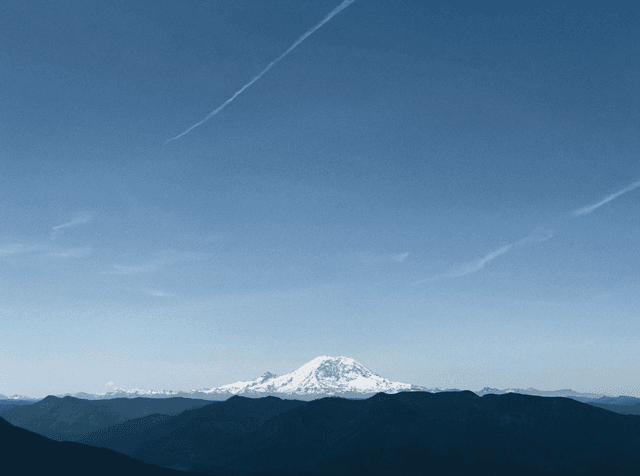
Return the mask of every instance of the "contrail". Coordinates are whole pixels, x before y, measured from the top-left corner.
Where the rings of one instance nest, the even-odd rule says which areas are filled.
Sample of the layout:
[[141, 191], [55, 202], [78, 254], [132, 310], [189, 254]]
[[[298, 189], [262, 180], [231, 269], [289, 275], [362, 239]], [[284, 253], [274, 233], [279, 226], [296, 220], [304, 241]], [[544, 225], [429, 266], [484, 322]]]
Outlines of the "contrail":
[[481, 270], [489, 262], [506, 253], [514, 248], [517, 244], [508, 244], [488, 254], [479, 260], [474, 262], [453, 268], [450, 272], [447, 273], [443, 276], [450, 277], [460, 277]]
[[317, 24], [305, 33], [299, 38], [282, 54], [268, 65], [258, 74], [227, 100], [214, 110], [202, 120], [189, 128], [180, 134], [167, 140], [164, 144], [180, 138], [199, 126], [217, 114], [221, 111], [238, 96], [258, 80], [266, 73], [277, 63], [286, 56], [311, 35], [329, 21], [336, 15], [357, 0], [344, 0], [340, 5], [335, 8], [328, 14]]
[[461, 277], [476, 272], [484, 268], [487, 263], [512, 250], [531, 243], [536, 243], [546, 241], [553, 237], [553, 231], [542, 228], [539, 228], [526, 237], [518, 241], [501, 247], [489, 253], [482, 258], [473, 262], [452, 268], [449, 272], [419, 281], [411, 284], [416, 285], [424, 283], [431, 282], [444, 278]]
[[640, 181], [638, 181], [621, 190], [604, 198], [604, 199], [597, 203], [593, 205], [576, 210], [573, 214], [577, 216], [580, 215], [585, 215], [590, 213], [596, 209], [600, 207], [613, 200], [619, 196], [640, 187]]
[[61, 229], [73, 227], [90, 222], [93, 218], [93, 215], [89, 213], [78, 213], [72, 221], [59, 225], [52, 227], [51, 239], [53, 239], [59, 234]]

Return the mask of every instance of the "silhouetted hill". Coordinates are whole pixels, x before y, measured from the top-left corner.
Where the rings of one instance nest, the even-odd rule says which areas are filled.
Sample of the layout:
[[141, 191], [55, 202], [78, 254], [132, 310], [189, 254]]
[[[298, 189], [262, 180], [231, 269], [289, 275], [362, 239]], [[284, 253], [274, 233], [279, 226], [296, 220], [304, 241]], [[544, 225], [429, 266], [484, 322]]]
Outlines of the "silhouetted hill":
[[170, 415], [176, 415], [186, 410], [203, 407], [213, 402], [206, 400], [178, 397], [173, 397], [161, 399], [141, 397], [135, 398], [117, 398], [105, 400], [101, 400], [100, 403], [104, 404], [113, 410], [116, 411], [128, 419], [139, 418], [144, 416], [153, 414]]
[[443, 393], [407, 392], [392, 395], [380, 394], [366, 400], [348, 400], [340, 398], [326, 398], [309, 402], [286, 401], [271, 397], [256, 399], [237, 397], [167, 418], [143, 418], [87, 435], [84, 441], [111, 447], [126, 448], [127, 453], [141, 460], [169, 467], [182, 467], [209, 474], [240, 475], [258, 474], [291, 475], [328, 475], [487, 474], [640, 474], [640, 417], [621, 415], [562, 397], [540, 397], [516, 394], [478, 396], [468, 391]]
[[59, 442], [48, 439], [42, 436], [14, 426], [0, 417], [0, 447], [2, 451], [0, 461], [0, 473], [8, 475], [47, 475], [82, 476], [89, 474], [95, 476], [129, 475], [134, 476], [186, 476], [193, 474], [159, 467], [141, 462], [108, 449], [92, 447], [72, 442]]
[[108, 448], [131, 456], [140, 444], [161, 438], [171, 431], [179, 420], [175, 419], [171, 416], [154, 414], [149, 416], [131, 420], [95, 431], [91, 433], [78, 436], [77, 441], [89, 445]]
[[327, 399], [319, 400], [273, 418], [252, 433], [230, 440], [213, 455], [196, 458], [191, 469], [210, 473], [245, 474], [267, 470], [280, 474], [430, 474], [472, 474], [615, 474], [618, 470], [640, 475], [640, 418], [617, 415], [564, 398], [536, 397], [515, 394], [478, 396], [469, 391], [439, 394], [419, 393], [381, 394], [362, 402]]
[[218, 445], [232, 437], [253, 431], [270, 418], [276, 415], [305, 404], [304, 402], [293, 400], [283, 400], [273, 397], [254, 399], [235, 396], [224, 402], [214, 402], [204, 407], [186, 411], [177, 416], [169, 417], [155, 415], [133, 420], [88, 434], [79, 440], [84, 443], [116, 450], [139, 459], [168, 467], [180, 466], [189, 468], [194, 458], [199, 455], [214, 452]]
[[132, 419], [152, 414], [176, 415], [188, 409], [197, 408], [211, 403], [201, 400], [181, 398], [156, 399], [144, 398], [125, 399], [121, 398], [111, 400], [93, 401], [69, 397], [60, 398], [53, 396], [49, 396], [44, 399], [32, 405], [18, 407], [3, 412], [2, 417], [14, 425], [59, 441], [77, 441], [78, 436]]

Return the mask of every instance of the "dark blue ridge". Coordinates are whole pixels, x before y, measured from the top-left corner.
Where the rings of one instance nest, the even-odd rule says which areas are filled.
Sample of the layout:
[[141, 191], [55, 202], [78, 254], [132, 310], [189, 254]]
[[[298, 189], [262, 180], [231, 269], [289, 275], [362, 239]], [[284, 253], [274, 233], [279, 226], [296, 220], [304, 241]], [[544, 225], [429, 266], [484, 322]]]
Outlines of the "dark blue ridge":
[[142, 462], [108, 449], [98, 448], [71, 442], [59, 442], [51, 440], [37, 434], [12, 425], [0, 416], [0, 446], [2, 453], [0, 460], [0, 473], [8, 475], [38, 475], [83, 476], [88, 474], [100, 476], [124, 475], [129, 476], [186, 476], [194, 473], [189, 473], [160, 467]]
[[170, 415], [175, 415], [183, 411], [208, 405], [209, 401], [176, 397], [163, 399], [139, 398], [119, 398], [108, 400], [86, 400], [68, 396], [61, 398], [53, 396], [48, 396], [42, 400], [28, 405], [24, 405], [5, 410], [2, 414], [4, 419], [15, 425], [57, 440], [66, 441], [76, 441], [79, 436], [104, 428], [133, 419], [153, 414]]
[[394, 394], [379, 393], [368, 399], [324, 398], [311, 401], [284, 400], [275, 397], [253, 398], [235, 396], [223, 402], [215, 402], [174, 415], [154, 414], [132, 419], [74, 437], [77, 442], [118, 451], [141, 461], [168, 468], [182, 468], [205, 474], [230, 476], [269, 475], [305, 475], [314, 476], [355, 475], [482, 474], [503, 475], [524, 474], [591, 475], [601, 474], [640, 475], [640, 416], [619, 414], [565, 397], [540, 397], [514, 393], [479, 396], [469, 390], [436, 393], [411, 391]]

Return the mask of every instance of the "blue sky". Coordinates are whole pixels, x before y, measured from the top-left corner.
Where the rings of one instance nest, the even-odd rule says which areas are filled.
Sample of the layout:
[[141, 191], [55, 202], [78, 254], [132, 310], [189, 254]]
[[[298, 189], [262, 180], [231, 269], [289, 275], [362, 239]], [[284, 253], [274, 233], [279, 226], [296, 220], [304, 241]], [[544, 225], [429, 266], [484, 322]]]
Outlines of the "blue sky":
[[318, 355], [351, 356], [385, 378], [428, 386], [480, 389], [484, 386], [587, 390], [610, 394], [639, 394], [640, 224], [640, 95], [638, 9], [631, 3], [591, 6], [577, 3], [419, 2], [355, 1], [312, 34], [210, 120], [167, 144], [221, 105], [340, 4], [336, 1], [117, 1], [7, 2], [0, 4], [0, 368], [0, 393], [36, 396], [78, 391], [103, 392], [109, 380], [122, 388], [181, 390], [217, 386], [269, 372], [287, 373]]

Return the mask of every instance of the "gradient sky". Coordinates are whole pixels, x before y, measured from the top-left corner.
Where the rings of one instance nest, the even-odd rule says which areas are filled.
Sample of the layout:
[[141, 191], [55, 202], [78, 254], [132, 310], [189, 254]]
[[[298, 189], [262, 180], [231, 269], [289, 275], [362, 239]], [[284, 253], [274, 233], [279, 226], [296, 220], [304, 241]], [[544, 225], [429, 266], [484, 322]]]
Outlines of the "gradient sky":
[[178, 139], [165, 143], [206, 117], [340, 4], [338, 0], [43, 1], [2, 1], [0, 11], [0, 394], [38, 396], [71, 392], [104, 392], [108, 381], [121, 388], [185, 390], [218, 386], [269, 372], [287, 373], [319, 355], [350, 356], [385, 378], [431, 387], [569, 389], [640, 396], [640, 188], [633, 188], [640, 178], [640, 9], [631, 1], [586, 6], [577, 2], [446, 2], [358, 0], [327, 22], [214, 117]]

